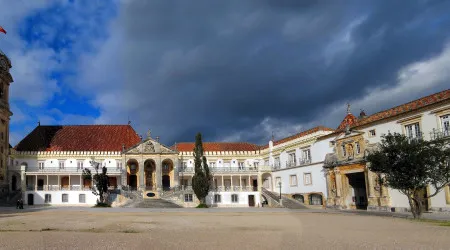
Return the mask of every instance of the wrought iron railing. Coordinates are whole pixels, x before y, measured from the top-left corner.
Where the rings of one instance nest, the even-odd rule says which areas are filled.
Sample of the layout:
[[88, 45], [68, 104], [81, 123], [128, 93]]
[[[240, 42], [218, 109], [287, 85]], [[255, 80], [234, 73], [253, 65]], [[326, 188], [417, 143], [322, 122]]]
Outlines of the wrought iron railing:
[[446, 127], [447, 128], [439, 129], [433, 129], [431, 133], [430, 131], [430, 137], [431, 139], [435, 139], [450, 138], [450, 128]]

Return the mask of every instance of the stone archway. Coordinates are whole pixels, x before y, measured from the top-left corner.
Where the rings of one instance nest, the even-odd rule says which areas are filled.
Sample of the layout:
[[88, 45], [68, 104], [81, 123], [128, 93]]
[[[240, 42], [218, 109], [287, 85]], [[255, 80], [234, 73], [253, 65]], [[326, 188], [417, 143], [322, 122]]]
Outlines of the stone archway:
[[150, 159], [144, 162], [144, 166], [145, 184], [146, 190], [154, 190], [156, 186], [156, 180], [155, 176], [156, 172], [156, 164], [154, 160]]
[[162, 161], [162, 172], [161, 170], [162, 176], [162, 188], [165, 190], [170, 189], [172, 182], [173, 184], [174, 178], [174, 166], [173, 161], [169, 159], [166, 159]]
[[263, 186], [264, 189], [265, 187], [265, 189], [273, 191], [272, 186], [272, 177], [270, 173], [263, 173], [261, 177]]
[[139, 185], [138, 175], [139, 171], [139, 165], [138, 161], [134, 159], [130, 159], [127, 163], [127, 185], [133, 190], [137, 190], [137, 188]]

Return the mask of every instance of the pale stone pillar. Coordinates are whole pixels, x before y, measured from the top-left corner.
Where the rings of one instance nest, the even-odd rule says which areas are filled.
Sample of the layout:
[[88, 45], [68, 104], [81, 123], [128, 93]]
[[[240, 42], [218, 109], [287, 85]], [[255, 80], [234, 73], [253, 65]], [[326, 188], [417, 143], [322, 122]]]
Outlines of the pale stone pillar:
[[367, 189], [368, 197], [371, 198], [375, 197], [373, 192], [374, 188], [373, 177], [373, 172], [372, 172], [367, 168], [365, 172], [365, 174], [367, 181]]
[[158, 156], [156, 160], [155, 158], [156, 166], [156, 183], [157, 191], [161, 191], [162, 189], [162, 167], [161, 156]]
[[80, 173], [79, 182], [79, 188], [81, 192], [82, 189], [82, 176]]
[[173, 184], [170, 185], [173, 186], [174, 186], [174, 187], [179, 185], [180, 184], [179, 181], [179, 169], [180, 167], [178, 157], [173, 160], [174, 164], [173, 177]]
[[35, 191], [37, 191], [37, 175], [35, 175]]
[[144, 160], [142, 160], [138, 162], [139, 172], [139, 186], [137, 186], [141, 189], [139, 190], [145, 190], [144, 175], [145, 177], [144, 170], [145, 166], [144, 165]]
[[225, 191], [224, 183], [224, 179], [222, 174], [221, 178], [222, 188], [223, 190], [221, 191]]
[[58, 190], [62, 189], [61, 188], [60, 181], [60, 175], [57, 175], [58, 181]]
[[127, 182], [127, 174], [128, 166], [127, 166], [125, 157], [123, 157], [122, 160], [121, 178], [121, 180], [122, 186], [126, 186], [128, 185]]
[[[45, 190], [49, 190], [49, 180], [48, 175], [46, 176], [47, 182], [47, 189]], [[80, 176], [81, 176], [81, 175], [80, 174]]]
[[334, 205], [333, 203], [332, 205], [333, 198], [334, 198], [333, 185], [335, 185], [335, 183], [333, 183], [334, 179], [333, 181], [331, 177], [332, 171], [330, 170], [326, 172], [327, 190], [328, 194], [327, 195], [327, 202], [329, 206]]
[[25, 172], [26, 170], [25, 166], [21, 166], [20, 168], [21, 180], [21, 186], [20, 184], [22, 192], [25, 192], [26, 190], [26, 172]]
[[69, 177], [68, 190], [71, 190], [71, 177], [69, 173], [69, 176], [67, 177]]
[[335, 172], [336, 188], [336, 195], [334, 201], [335, 199], [335, 205], [340, 207], [342, 202], [341, 201], [342, 183], [342, 178], [341, 174], [339, 170], [335, 169], [334, 172]]
[[241, 175], [239, 175], [239, 183], [240, 191], [242, 191], [242, 186], [241, 179]]

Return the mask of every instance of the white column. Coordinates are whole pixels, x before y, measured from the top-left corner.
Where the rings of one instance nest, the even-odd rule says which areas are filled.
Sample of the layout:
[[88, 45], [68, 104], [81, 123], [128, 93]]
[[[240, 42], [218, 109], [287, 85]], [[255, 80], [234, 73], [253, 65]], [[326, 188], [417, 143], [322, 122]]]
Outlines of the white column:
[[69, 173], [69, 180], [68, 187], [69, 185], [69, 190], [71, 190], [71, 178]]
[[48, 175], [46, 176], [47, 182], [47, 190], [49, 190], [49, 180]]
[[239, 181], [240, 191], [242, 191], [242, 186], [241, 179], [241, 175], [239, 175]]
[[58, 190], [62, 189], [61, 188], [60, 181], [60, 175], [57, 175], [58, 181]]
[[79, 179], [80, 183], [79, 181], [79, 188], [81, 192], [82, 189], [82, 177], [81, 173]]
[[250, 191], [252, 191], [252, 189], [251, 186], [252, 188], [251, 183], [251, 179], [249, 178], [251, 178], [249, 174], [248, 179], [248, 187], [250, 187]]
[[222, 188], [224, 192], [225, 191], [224, 184], [223, 174], [221, 177], [222, 184]]
[[37, 191], [37, 175], [35, 175], [35, 191]]

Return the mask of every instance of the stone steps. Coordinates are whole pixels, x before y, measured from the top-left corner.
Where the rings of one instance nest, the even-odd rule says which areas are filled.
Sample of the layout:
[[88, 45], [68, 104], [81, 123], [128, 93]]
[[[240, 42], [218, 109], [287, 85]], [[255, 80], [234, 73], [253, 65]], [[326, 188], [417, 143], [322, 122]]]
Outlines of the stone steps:
[[181, 208], [181, 206], [169, 201], [161, 199], [144, 199], [144, 200], [140, 202], [133, 205], [132, 207], [139, 208]]

